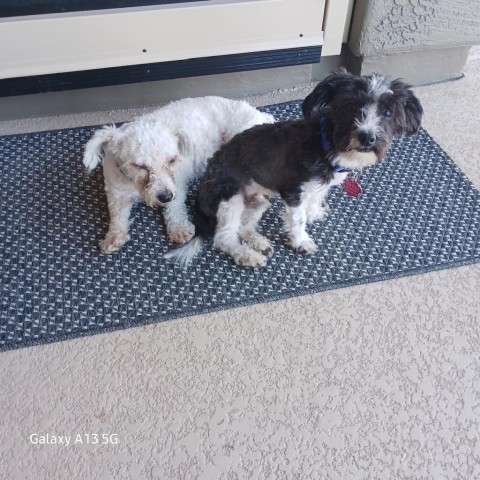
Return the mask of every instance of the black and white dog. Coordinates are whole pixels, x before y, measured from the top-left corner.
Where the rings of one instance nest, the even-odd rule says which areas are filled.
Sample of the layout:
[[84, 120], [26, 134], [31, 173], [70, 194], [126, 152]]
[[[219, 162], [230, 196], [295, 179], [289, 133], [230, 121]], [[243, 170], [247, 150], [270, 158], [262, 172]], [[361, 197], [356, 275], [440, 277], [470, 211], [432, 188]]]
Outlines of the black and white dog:
[[213, 235], [214, 246], [232, 257], [238, 265], [257, 267], [264, 265], [274, 250], [268, 240], [257, 232], [257, 223], [270, 205], [268, 198], [279, 194], [285, 205], [284, 222], [290, 247], [301, 253], [314, 253], [317, 247], [304, 228], [308, 222], [325, 219], [328, 213], [326, 199], [330, 187], [341, 184], [346, 178], [349, 171], [355, 171], [383, 160], [394, 135], [415, 133], [419, 129], [423, 111], [419, 101], [406, 84], [399, 80], [390, 80], [383, 75], [355, 76], [343, 71], [323, 79], [303, 102], [302, 107], [305, 119], [257, 126], [238, 134], [212, 157], [200, 185], [194, 217], [197, 235], [185, 246], [169, 253], [165, 256], [185, 266], [201, 250], [204, 239]]

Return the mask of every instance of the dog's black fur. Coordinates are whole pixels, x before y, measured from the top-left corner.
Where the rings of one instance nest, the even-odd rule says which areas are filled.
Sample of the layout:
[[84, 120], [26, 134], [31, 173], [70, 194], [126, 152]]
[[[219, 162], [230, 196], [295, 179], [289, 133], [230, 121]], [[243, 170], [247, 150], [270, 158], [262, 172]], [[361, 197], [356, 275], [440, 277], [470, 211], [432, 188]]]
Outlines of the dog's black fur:
[[[315, 181], [320, 185], [329, 185], [337, 174], [334, 166], [339, 165], [352, 170], [383, 160], [393, 137], [400, 134], [418, 132], [423, 111], [420, 103], [408, 86], [399, 80], [390, 81], [382, 76], [358, 77], [344, 72], [327, 76], [302, 103], [302, 109], [305, 119], [257, 126], [237, 135], [217, 152], [210, 161], [200, 185], [194, 217], [197, 237], [208, 238], [215, 233], [219, 204], [242, 192], [244, 204], [255, 202], [255, 198], [249, 198], [245, 189], [254, 182], [267, 190], [278, 193], [287, 206], [294, 207], [301, 205], [304, 186], [309, 182]], [[353, 159], [352, 152], [359, 158], [370, 158], [369, 162], [364, 165], [349, 159]], [[175, 254], [169, 256], [175, 258]]]
[[200, 185], [195, 210], [194, 222], [198, 233], [206, 238], [212, 236], [216, 226], [216, 213], [220, 202], [230, 198], [253, 180], [267, 189], [277, 193], [288, 206], [297, 206], [301, 201], [302, 185], [314, 178], [320, 178], [325, 183], [329, 183], [334, 176], [334, 168], [322, 144], [319, 123], [315, 120], [296, 120], [256, 126], [237, 135], [214, 155], [210, 161]]

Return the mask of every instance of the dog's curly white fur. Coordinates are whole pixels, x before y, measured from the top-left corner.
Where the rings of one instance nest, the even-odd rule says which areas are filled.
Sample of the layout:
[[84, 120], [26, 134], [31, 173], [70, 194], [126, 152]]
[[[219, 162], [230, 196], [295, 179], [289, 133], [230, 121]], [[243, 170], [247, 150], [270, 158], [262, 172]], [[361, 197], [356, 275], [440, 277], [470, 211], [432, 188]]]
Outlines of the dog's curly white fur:
[[203, 174], [208, 160], [222, 145], [238, 133], [255, 125], [274, 122], [273, 116], [259, 111], [244, 101], [237, 101], [214, 96], [199, 98], [190, 98], [173, 102], [158, 110], [119, 127], [107, 126], [95, 132], [85, 147], [83, 161], [88, 171], [92, 171], [103, 160], [103, 168], [110, 219], [109, 229], [104, 239], [100, 241], [100, 252], [107, 254], [120, 250], [129, 239], [129, 220], [131, 208], [136, 201], [143, 201], [151, 207], [163, 206], [168, 238], [171, 242], [181, 244], [188, 242], [194, 236], [195, 230], [188, 217], [185, 203], [189, 183]]

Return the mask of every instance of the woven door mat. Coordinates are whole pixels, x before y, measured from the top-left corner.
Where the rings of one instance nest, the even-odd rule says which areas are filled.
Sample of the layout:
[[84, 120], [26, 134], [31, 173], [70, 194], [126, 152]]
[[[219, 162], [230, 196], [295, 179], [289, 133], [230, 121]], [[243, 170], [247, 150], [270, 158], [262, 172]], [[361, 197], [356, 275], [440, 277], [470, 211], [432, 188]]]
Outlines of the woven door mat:
[[[480, 195], [459, 169], [424, 130], [413, 136], [395, 140], [384, 163], [367, 169], [361, 179], [364, 194], [358, 199], [346, 196], [341, 188], [332, 189], [329, 201], [331, 209], [328, 220], [309, 226], [309, 232], [319, 247], [317, 254], [306, 256], [295, 254], [284, 246], [279, 201], [264, 216], [260, 227], [275, 247], [275, 253], [264, 269], [239, 268], [226, 256], [209, 247], [185, 270], [164, 260], [161, 255], [173, 248], [165, 239], [160, 212], [139, 204], [132, 211], [131, 241], [117, 254], [103, 256], [98, 253], [98, 241], [107, 230], [108, 215], [101, 168], [87, 176], [82, 163], [83, 147], [97, 127], [83, 127], [71, 129], [2, 137], [0, 141], [0, 232], [1, 305], [0, 312], [0, 351], [213, 311], [458, 266], [479, 261]], [[302, 117], [299, 101], [262, 108], [282, 120]]]

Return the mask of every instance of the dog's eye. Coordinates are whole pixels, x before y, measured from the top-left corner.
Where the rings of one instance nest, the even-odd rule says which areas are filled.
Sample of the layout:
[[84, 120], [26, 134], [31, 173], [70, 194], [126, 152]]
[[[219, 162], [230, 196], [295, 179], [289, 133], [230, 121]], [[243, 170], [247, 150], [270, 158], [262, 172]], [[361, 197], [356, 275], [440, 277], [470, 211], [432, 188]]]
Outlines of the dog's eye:
[[173, 158], [169, 160], [168, 164], [171, 165], [173, 165], [176, 161], [177, 159], [178, 158], [174, 157]]
[[142, 165], [134, 164], [135, 167], [141, 170], [143, 170], [147, 171], [149, 169], [144, 165]]
[[391, 117], [392, 113], [393, 112], [389, 109], [385, 109], [387, 110], [384, 110], [383, 115], [385, 117]]

